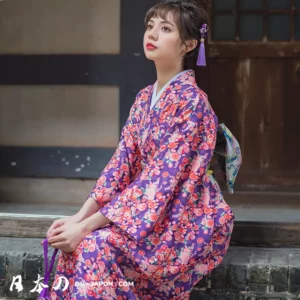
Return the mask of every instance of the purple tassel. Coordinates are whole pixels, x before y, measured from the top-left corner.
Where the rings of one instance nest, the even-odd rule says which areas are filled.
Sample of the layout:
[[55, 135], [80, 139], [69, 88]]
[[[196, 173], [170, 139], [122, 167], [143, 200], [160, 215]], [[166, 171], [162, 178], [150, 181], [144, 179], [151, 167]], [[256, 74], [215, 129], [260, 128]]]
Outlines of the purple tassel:
[[207, 24], [203, 24], [201, 27], [200, 31], [201, 37], [200, 43], [200, 47], [198, 55], [197, 66], [206, 66], [205, 46], [205, 40], [204, 40], [207, 35], [209, 28]]
[[204, 39], [202, 37], [200, 47], [198, 55], [197, 66], [206, 66], [206, 62], [205, 49]]

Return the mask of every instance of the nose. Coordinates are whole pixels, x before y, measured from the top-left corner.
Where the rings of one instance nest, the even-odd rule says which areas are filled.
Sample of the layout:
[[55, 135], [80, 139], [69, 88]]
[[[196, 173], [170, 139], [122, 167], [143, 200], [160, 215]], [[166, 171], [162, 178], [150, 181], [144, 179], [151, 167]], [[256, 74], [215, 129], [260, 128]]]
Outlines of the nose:
[[155, 28], [152, 28], [148, 33], [148, 38], [151, 40], [157, 40], [158, 36], [157, 31]]

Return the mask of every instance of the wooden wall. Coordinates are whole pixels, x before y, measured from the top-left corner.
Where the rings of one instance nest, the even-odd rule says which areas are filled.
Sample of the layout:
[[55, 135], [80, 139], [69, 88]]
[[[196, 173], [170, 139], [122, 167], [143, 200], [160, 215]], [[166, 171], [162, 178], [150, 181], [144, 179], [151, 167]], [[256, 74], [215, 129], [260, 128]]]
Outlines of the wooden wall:
[[[213, 4], [221, 4], [221, 1], [201, 1], [210, 14], [210, 24], [211, 32], [207, 45], [208, 65], [206, 69], [198, 72], [199, 82], [203, 82], [203, 88], [208, 92], [209, 98], [221, 122], [227, 124], [239, 141], [242, 149], [243, 163], [237, 183], [238, 188], [247, 189], [300, 191], [300, 165], [299, 150], [300, 146], [299, 133], [300, 125], [299, 120], [300, 100], [300, 29], [297, 23], [300, 18], [300, 3], [296, 4], [291, 0], [283, 9], [272, 9], [270, 2], [268, 7], [266, 0], [261, 2], [261, 9], [243, 10], [241, 5], [246, 1], [223, 1], [221, 10], [214, 9]], [[241, 31], [245, 29], [241, 25], [243, 16], [254, 16], [261, 16], [262, 21], [261, 32], [261, 40], [241, 40]], [[237, 25], [233, 31], [233, 40], [215, 40], [212, 35], [227, 37], [229, 30], [224, 30], [223, 35], [212, 32], [215, 28], [216, 16], [223, 14], [237, 18]], [[286, 34], [291, 39], [274, 41], [271, 25], [274, 16], [289, 16], [288, 32], [277, 30], [280, 39], [282, 34]], [[253, 27], [247, 28], [249, 39], [254, 36], [252, 32], [261, 30], [253, 24]], [[254, 6], [259, 1], [251, 2], [247, 4]], [[225, 4], [229, 7], [225, 10]], [[223, 24], [229, 28], [229, 24]], [[281, 5], [289, 1], [284, 1]]]

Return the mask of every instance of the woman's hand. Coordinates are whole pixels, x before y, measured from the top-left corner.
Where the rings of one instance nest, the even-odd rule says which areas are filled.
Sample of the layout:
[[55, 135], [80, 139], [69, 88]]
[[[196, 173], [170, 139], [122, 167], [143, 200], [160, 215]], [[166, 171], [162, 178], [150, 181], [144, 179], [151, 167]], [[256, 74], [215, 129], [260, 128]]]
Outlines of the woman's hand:
[[52, 231], [52, 235], [48, 240], [49, 245], [54, 248], [60, 249], [64, 252], [71, 252], [75, 251], [78, 246], [83, 239], [85, 238], [86, 234], [86, 233], [83, 228], [83, 226], [79, 223], [72, 223], [72, 226], [70, 226], [70, 223], [64, 223], [64, 224], [57, 228]]
[[[46, 235], [48, 240], [50, 238], [54, 235], [53, 234], [54, 229], [56, 229], [64, 225], [64, 226], [68, 227], [73, 225], [74, 224], [79, 223], [81, 220], [79, 216], [80, 215], [76, 215], [78, 214], [74, 215], [59, 219], [55, 220], [49, 228]], [[42, 242], [41, 243], [42, 245]]]

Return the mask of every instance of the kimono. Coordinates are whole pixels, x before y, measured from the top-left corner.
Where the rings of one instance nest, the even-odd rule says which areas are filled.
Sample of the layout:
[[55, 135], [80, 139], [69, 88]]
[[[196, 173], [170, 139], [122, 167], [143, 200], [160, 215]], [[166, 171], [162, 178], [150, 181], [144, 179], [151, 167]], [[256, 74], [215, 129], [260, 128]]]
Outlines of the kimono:
[[[219, 126], [218, 119], [209, 102], [205, 93], [196, 85], [194, 70], [186, 70], [170, 80], [158, 95], [157, 100], [152, 97], [156, 85], [150, 85], [139, 91], [131, 108], [129, 116], [122, 130], [120, 140], [114, 155], [100, 175], [90, 195], [99, 205], [99, 211], [112, 222], [87, 235], [74, 252], [60, 254], [53, 286], [61, 276], [68, 278], [68, 286], [64, 289], [51, 289], [51, 299], [103, 299], [107, 300], [136, 299], [188, 299], [192, 288], [205, 276], [220, 264], [228, 248], [233, 228], [234, 214], [226, 202], [210, 168], [210, 162], [214, 154], [218, 134], [234, 138], [226, 127]], [[227, 180], [232, 186], [240, 163], [240, 155], [231, 157], [224, 152], [231, 142], [228, 138], [218, 146], [222, 150], [218, 155], [228, 164]], [[237, 160], [236, 173], [232, 173], [228, 158]], [[230, 149], [240, 149], [237, 144]]]

